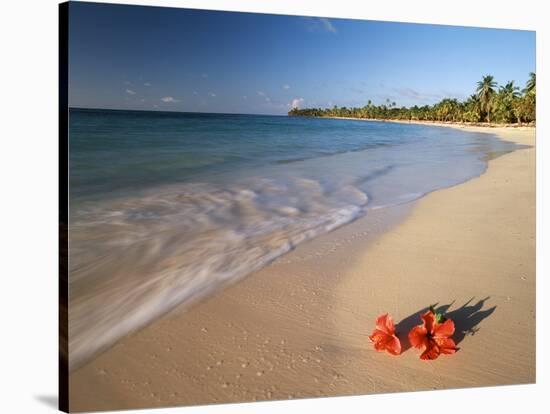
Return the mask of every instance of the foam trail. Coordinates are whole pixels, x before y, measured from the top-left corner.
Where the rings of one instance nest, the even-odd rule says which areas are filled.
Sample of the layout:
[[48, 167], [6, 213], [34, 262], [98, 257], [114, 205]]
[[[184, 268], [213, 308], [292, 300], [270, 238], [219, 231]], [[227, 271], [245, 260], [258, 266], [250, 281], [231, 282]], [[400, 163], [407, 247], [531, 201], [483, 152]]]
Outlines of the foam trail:
[[319, 182], [308, 179], [296, 179], [283, 182], [266, 179], [258, 179], [242, 187], [219, 188], [205, 184], [190, 184], [167, 188], [145, 196], [92, 204], [80, 209], [71, 226], [70, 339], [70, 364], [73, 369], [101, 350], [111, 345], [122, 336], [148, 323], [177, 305], [204, 295], [226, 284], [238, 280], [292, 249], [298, 244], [349, 222], [364, 212], [368, 200], [366, 194], [351, 184], [344, 184], [336, 190], [326, 188]]

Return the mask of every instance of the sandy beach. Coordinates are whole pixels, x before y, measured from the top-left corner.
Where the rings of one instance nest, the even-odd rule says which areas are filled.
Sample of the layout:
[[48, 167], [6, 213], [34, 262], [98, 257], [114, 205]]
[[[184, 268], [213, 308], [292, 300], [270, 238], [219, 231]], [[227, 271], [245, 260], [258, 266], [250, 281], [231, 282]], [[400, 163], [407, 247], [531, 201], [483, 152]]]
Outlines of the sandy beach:
[[[535, 130], [531, 128], [470, 128], [498, 135], [503, 139], [531, 146], [490, 160], [486, 174], [460, 185], [437, 191], [408, 206], [395, 208], [393, 225], [381, 224], [375, 234], [369, 231], [378, 221], [375, 213], [303, 244], [258, 272], [189, 309], [177, 309], [143, 329], [127, 337], [70, 375], [70, 411], [121, 409], [409, 391], [530, 383], [535, 382]], [[406, 332], [420, 322], [419, 314], [432, 304], [447, 309], [456, 324], [459, 353], [429, 362], [419, 360], [417, 349], [409, 349]], [[388, 312], [393, 316], [405, 350], [399, 358], [375, 351], [368, 340], [377, 315]]]

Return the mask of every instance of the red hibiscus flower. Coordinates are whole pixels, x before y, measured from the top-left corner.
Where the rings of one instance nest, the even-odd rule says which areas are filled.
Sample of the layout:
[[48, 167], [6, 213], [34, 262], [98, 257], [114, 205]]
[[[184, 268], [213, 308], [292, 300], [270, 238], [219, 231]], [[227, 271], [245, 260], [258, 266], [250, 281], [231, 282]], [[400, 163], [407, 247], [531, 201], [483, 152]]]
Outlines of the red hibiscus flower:
[[454, 322], [450, 319], [445, 319], [442, 315], [434, 313], [433, 309], [431, 309], [420, 317], [424, 324], [412, 328], [408, 335], [411, 345], [419, 349], [425, 348], [420, 358], [424, 360], [432, 360], [437, 359], [440, 354], [453, 354], [457, 351], [455, 343], [451, 337], [454, 334], [455, 328]]
[[386, 351], [393, 355], [399, 355], [401, 352], [401, 344], [395, 333], [395, 327], [392, 319], [389, 314], [382, 314], [376, 320], [376, 328], [368, 338], [374, 343], [374, 348], [378, 351]]

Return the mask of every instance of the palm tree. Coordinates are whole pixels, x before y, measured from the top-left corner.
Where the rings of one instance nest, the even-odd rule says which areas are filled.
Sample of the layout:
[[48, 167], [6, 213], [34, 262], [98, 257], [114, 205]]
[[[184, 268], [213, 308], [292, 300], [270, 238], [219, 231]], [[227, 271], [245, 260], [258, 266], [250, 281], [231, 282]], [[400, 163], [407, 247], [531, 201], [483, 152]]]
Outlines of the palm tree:
[[492, 75], [487, 75], [483, 77], [481, 81], [478, 81], [476, 91], [481, 104], [482, 109], [489, 123], [490, 121], [490, 116], [492, 99], [495, 93], [495, 88], [498, 86]]
[[465, 103], [466, 105], [466, 120], [470, 122], [479, 122], [481, 118], [482, 113], [481, 104], [479, 100], [478, 95], [472, 93]]
[[518, 87], [514, 85], [514, 81], [510, 81], [500, 88], [500, 93], [504, 94], [507, 98], [515, 98], [519, 97], [519, 87]]
[[526, 87], [523, 91], [524, 95], [520, 99], [519, 105], [517, 105], [518, 118], [528, 121], [528, 122], [535, 121], [536, 117], [536, 75], [533, 71], [529, 74], [529, 78], [526, 84]]
[[493, 99], [492, 109], [495, 116], [495, 120], [498, 122], [508, 122], [506, 123], [514, 122], [514, 120], [518, 119], [517, 112], [513, 110], [516, 106], [516, 102], [519, 97], [519, 88], [515, 86], [513, 81], [508, 81], [505, 85], [500, 87], [498, 92]]
[[536, 75], [533, 71], [529, 74], [529, 78], [526, 84], [526, 88], [522, 91], [526, 94], [535, 93], [536, 91]]
[[525, 88], [520, 95], [519, 89], [512, 80], [497, 89], [497, 84], [492, 76], [486, 75], [477, 84], [476, 93], [461, 102], [456, 99], [446, 98], [436, 103], [429, 105], [406, 107], [397, 107], [396, 102], [386, 98], [384, 102], [378, 105], [369, 100], [366, 105], [361, 108], [349, 107], [339, 107], [335, 105], [331, 108], [294, 108], [289, 111], [289, 116], [317, 116], [321, 117], [332, 116], [349, 116], [361, 118], [386, 119], [407, 119], [473, 122], [504, 122], [508, 123], [517, 122], [536, 122], [536, 74], [531, 72]]

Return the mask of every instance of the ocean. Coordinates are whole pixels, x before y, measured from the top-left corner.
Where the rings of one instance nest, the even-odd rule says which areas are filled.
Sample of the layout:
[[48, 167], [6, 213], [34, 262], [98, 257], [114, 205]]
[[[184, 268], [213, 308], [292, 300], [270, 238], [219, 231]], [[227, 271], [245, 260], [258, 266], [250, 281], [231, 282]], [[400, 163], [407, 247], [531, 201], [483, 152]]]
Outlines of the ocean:
[[235, 282], [288, 252], [302, 242], [351, 222], [373, 210], [409, 203], [433, 191], [461, 183], [484, 173], [489, 157], [519, 148], [490, 134], [466, 132], [452, 128], [388, 122], [275, 116], [71, 109], [69, 119], [69, 337], [70, 365], [74, 368], [121, 337], [141, 327], [180, 304], [204, 297], [229, 283]]

